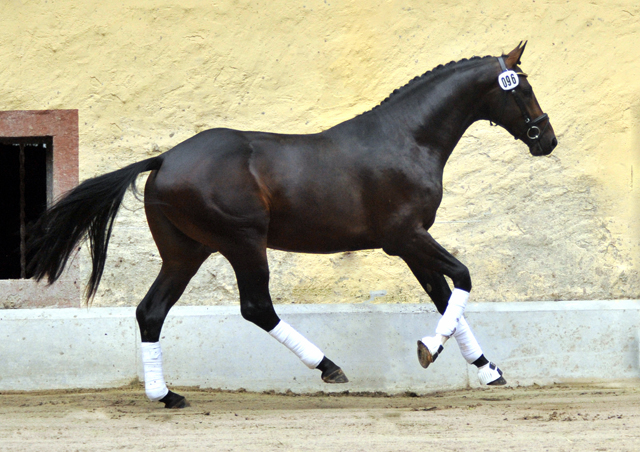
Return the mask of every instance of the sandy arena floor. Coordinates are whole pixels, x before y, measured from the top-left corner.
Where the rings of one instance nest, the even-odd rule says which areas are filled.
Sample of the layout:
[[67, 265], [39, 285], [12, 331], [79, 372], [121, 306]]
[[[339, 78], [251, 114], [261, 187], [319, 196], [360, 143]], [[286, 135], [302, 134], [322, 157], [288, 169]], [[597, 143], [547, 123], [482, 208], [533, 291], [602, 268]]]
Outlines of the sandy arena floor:
[[640, 385], [619, 383], [610, 385], [566, 384], [548, 387], [508, 388], [446, 392], [417, 397], [413, 393], [402, 396], [340, 394], [288, 395], [209, 391], [186, 388], [178, 389], [192, 405], [184, 410], [168, 410], [147, 401], [140, 387], [105, 391], [0, 393], [0, 451], [103, 451], [124, 450], [147, 451], [330, 451], [497, 451], [640, 451]]

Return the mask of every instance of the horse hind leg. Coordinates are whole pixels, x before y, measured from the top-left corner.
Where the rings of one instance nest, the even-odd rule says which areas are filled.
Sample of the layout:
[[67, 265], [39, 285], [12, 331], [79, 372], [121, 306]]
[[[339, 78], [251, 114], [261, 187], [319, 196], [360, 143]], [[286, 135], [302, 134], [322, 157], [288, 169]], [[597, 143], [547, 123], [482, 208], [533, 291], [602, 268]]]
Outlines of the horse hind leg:
[[233, 251], [221, 253], [228, 259], [235, 271], [240, 295], [241, 311], [243, 318], [255, 324], [264, 330], [294, 353], [308, 368], [321, 370], [321, 379], [327, 383], [347, 383], [348, 380], [342, 369], [325, 356], [323, 352], [290, 325], [278, 317], [274, 309], [268, 286], [269, 282], [269, 271], [266, 253], [266, 247], [258, 245], [250, 245], [242, 247], [234, 247]]
[[191, 279], [203, 262], [211, 253], [206, 247], [183, 234], [161, 213], [158, 207], [146, 205], [146, 212], [149, 225], [163, 261], [161, 269], [155, 281], [137, 308], [136, 315], [142, 340], [141, 348], [145, 379], [145, 392], [150, 400], [163, 402], [166, 408], [183, 408], [188, 404], [184, 397], [169, 390], [166, 385], [163, 373], [162, 353], [159, 340], [163, 324], [170, 309], [179, 299]]
[[170, 265], [164, 265], [154, 283], [136, 310], [136, 315], [141, 335], [141, 348], [145, 379], [145, 391], [149, 400], [163, 402], [166, 408], [182, 408], [186, 406], [185, 398], [168, 390], [164, 379], [161, 347], [159, 340], [162, 327], [168, 313], [171, 308], [178, 300], [195, 272], [190, 272], [184, 267], [178, 270]]

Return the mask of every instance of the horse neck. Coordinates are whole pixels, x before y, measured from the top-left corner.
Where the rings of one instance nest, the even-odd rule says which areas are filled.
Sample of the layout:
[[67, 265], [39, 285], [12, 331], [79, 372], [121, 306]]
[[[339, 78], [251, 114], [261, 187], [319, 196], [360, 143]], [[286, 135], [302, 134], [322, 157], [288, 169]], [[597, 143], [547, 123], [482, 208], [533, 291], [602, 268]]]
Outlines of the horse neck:
[[444, 164], [468, 127], [477, 120], [488, 119], [488, 94], [496, 85], [496, 62], [487, 58], [450, 64], [433, 72], [430, 77], [426, 77], [410, 89], [393, 96], [379, 107], [381, 116], [392, 122], [391, 126], [403, 128], [407, 134], [411, 134], [420, 146], [430, 152], [440, 154]]

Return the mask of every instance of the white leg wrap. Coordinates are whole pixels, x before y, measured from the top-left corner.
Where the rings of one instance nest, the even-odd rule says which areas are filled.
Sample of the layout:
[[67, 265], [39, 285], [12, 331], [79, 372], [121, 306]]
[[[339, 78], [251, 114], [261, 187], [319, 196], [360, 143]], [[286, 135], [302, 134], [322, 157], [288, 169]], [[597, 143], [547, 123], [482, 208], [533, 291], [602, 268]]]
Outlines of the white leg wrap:
[[448, 307], [438, 323], [436, 329], [436, 333], [449, 338], [455, 331], [458, 326], [459, 320], [463, 316], [470, 293], [456, 288], [453, 291], [448, 303]]
[[268, 333], [292, 351], [308, 367], [312, 369], [317, 367], [324, 357], [324, 355], [320, 349], [308, 340], [287, 323], [281, 320], [278, 325]]
[[486, 385], [502, 385], [507, 384], [503, 377], [502, 379], [503, 373], [494, 363], [490, 362], [478, 369], [478, 376], [481, 384]]
[[456, 340], [462, 355], [469, 364], [473, 363], [475, 361], [483, 354], [482, 350], [465, 318], [461, 316], [458, 325], [453, 335]]
[[169, 391], [167, 387], [163, 376], [162, 359], [162, 354], [161, 347], [159, 342], [151, 343], [141, 342], [142, 359], [144, 370], [145, 392], [150, 401], [158, 401], [165, 397]]

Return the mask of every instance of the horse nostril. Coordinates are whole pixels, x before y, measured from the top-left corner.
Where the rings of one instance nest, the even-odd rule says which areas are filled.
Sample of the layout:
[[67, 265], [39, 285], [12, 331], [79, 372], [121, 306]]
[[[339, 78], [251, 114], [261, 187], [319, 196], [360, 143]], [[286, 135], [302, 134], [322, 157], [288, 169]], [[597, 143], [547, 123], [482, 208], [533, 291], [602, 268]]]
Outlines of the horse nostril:
[[557, 146], [557, 142], [558, 143], [556, 138], [554, 137], [551, 142], [551, 149], [553, 149]]

